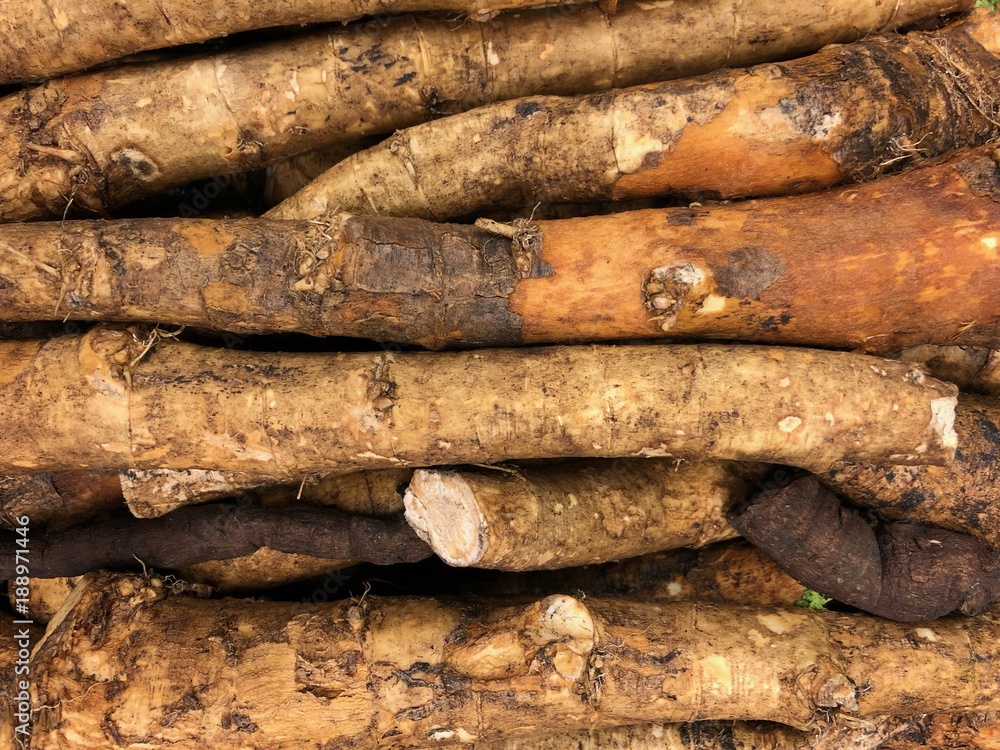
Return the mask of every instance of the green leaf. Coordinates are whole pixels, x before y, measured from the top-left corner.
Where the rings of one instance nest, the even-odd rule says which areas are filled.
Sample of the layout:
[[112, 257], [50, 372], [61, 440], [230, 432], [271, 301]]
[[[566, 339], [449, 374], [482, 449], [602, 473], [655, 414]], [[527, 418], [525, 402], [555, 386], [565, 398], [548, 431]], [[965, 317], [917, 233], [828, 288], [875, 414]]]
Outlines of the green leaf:
[[991, 10], [996, 11], [1000, 8], [1000, 0], [976, 0], [975, 7], [980, 8], [987, 8]]
[[824, 596], [818, 592], [810, 589], [806, 589], [801, 596], [794, 604], [798, 606], [818, 610], [824, 610], [831, 599]]

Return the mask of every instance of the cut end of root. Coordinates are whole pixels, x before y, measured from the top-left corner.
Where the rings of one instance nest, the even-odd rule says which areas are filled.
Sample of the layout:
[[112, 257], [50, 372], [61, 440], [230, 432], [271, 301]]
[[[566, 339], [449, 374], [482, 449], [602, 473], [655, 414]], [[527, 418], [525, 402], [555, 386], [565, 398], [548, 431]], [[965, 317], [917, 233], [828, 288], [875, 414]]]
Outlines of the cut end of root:
[[930, 427], [939, 437], [944, 448], [953, 450], [957, 448], [958, 444], [957, 434], [954, 428], [957, 397], [944, 397], [935, 399], [931, 403], [931, 418]]
[[440, 558], [450, 565], [460, 567], [474, 566], [483, 559], [489, 544], [488, 531], [472, 489], [458, 473], [427, 470], [416, 470], [404, 495], [405, 518], [420, 538], [427, 543]]

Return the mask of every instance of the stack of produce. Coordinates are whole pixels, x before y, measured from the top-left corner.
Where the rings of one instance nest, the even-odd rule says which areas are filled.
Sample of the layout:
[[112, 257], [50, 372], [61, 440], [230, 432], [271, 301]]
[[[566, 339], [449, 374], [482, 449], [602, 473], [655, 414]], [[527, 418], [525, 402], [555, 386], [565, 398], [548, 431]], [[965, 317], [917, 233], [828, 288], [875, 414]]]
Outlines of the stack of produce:
[[1000, 746], [1000, 12], [986, 0], [820, 0], [802, 8], [767, 0], [572, 3], [442, 0], [366, 3], [64, 3], [29, 1], [0, 12], [0, 449], [0, 572], [10, 603], [0, 615], [0, 748], [77, 748], [616, 750], [993, 748]]

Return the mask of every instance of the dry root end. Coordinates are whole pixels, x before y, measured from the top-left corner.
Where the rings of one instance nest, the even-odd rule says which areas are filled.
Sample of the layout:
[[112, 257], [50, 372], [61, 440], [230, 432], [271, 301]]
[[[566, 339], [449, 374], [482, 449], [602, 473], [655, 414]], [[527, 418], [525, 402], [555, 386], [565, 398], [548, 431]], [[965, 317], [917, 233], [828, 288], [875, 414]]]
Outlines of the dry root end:
[[931, 402], [931, 418], [930, 427], [940, 438], [942, 445], [947, 448], [957, 448], [958, 444], [957, 434], [954, 428], [955, 414], [957, 403], [957, 397], [945, 397], [936, 399]]
[[849, 712], [856, 713], [859, 709], [856, 686], [848, 677], [842, 674], [837, 674], [824, 681], [820, 687], [815, 698], [816, 705], [823, 708], [841, 708]]
[[489, 545], [489, 532], [473, 492], [465, 480], [458, 473], [426, 470], [416, 470], [404, 495], [405, 518], [420, 538], [427, 543], [440, 558], [450, 565], [459, 567], [474, 566], [482, 560]]
[[488, 218], [480, 218], [475, 221], [475, 226], [497, 235], [505, 237], [512, 241], [515, 264], [522, 278], [526, 278], [533, 275], [535, 256], [534, 246], [541, 233], [539, 226], [531, 219], [517, 219], [509, 224], [502, 223]]
[[339, 247], [341, 227], [352, 215], [339, 213], [339, 207], [328, 218], [310, 220], [310, 229], [296, 257], [297, 278], [292, 285], [293, 292], [316, 295], [320, 299], [329, 292], [338, 293], [345, 289], [342, 279], [338, 275], [338, 266], [330, 260], [338, 253]]
[[679, 312], [695, 289], [701, 286], [705, 280], [705, 274], [690, 262], [679, 262], [652, 269], [644, 282], [643, 297], [645, 306], [654, 316], [651, 320], [658, 322], [662, 330], [669, 331], [675, 323]]

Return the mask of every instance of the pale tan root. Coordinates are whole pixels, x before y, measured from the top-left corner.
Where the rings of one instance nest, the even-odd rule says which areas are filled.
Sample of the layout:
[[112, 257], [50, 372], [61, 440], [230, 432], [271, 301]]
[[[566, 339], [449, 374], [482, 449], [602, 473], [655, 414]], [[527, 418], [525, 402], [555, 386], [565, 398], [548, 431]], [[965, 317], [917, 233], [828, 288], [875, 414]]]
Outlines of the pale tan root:
[[128, 6], [108, 0], [97, 0], [89, 3], [19, 3], [6, 6], [0, 29], [5, 42], [0, 52], [0, 84], [37, 80], [84, 69], [142, 51], [195, 43], [247, 30], [351, 20], [369, 15], [426, 11], [444, 11], [466, 14], [471, 18], [485, 21], [501, 10], [549, 5], [543, 0], [410, 0], [340, 1], [310, 0], [288, 3], [229, 0], [224, 3], [194, 3], [183, 0], [131, 1]]
[[355, 562], [348, 560], [339, 561], [305, 555], [285, 553], [265, 547], [248, 556], [230, 559], [204, 562], [182, 569], [179, 574], [183, 580], [206, 585], [224, 592], [262, 590], [328, 574], [351, 566]]
[[339, 474], [329, 473], [305, 476], [296, 481], [264, 475], [222, 471], [153, 469], [124, 471], [121, 475], [126, 502], [133, 515], [142, 518], [156, 518], [180, 507], [238, 495], [254, 503], [269, 507], [298, 503], [332, 506], [349, 513], [376, 516], [392, 515], [403, 510], [402, 486], [409, 481], [412, 471], [405, 469], [390, 469]]
[[845, 458], [935, 465], [950, 460], [957, 446], [953, 425], [957, 389], [899, 362], [840, 352], [756, 346], [690, 345], [501, 349], [451, 353], [270, 354], [206, 348], [132, 330], [97, 328], [80, 337], [68, 336], [45, 341], [0, 342], [0, 407], [7, 423], [0, 437], [0, 473], [32, 473], [60, 469], [168, 468], [242, 471], [294, 478], [315, 472], [467, 463], [490, 464], [520, 458], [613, 457], [717, 458], [785, 464], [820, 471]]
[[511, 469], [441, 471], [433, 469], [415, 471], [404, 497], [407, 521], [444, 561], [452, 565], [511, 570], [551, 569], [599, 563], [672, 548], [697, 547], [738, 536], [724, 517], [731, 505], [745, 498], [768, 471], [767, 466], [722, 462], [678, 462], [667, 459], [625, 459], [616, 461], [572, 461], [565, 464]]
[[938, 346], [926, 345], [905, 349], [899, 357], [902, 361], [919, 363], [924, 366], [933, 377], [955, 383], [964, 391], [1000, 397], [1000, 350], [992, 350], [982, 347]]
[[[845, 181], [863, 180], [958, 148], [982, 145], [996, 139], [999, 131], [996, 82], [1000, 75], [1000, 16], [983, 9], [965, 21], [938, 33], [916, 32], [827, 48], [810, 57], [741, 70], [722, 70], [706, 76], [574, 98], [536, 97], [498, 103], [396, 133], [381, 144], [346, 159], [265, 215], [272, 218], [314, 219], [342, 211], [443, 220], [452, 217], [547, 201], [579, 202], [617, 200], [663, 195], [727, 198], [806, 192]], [[524, 154], [522, 159], [498, 159], [496, 154]]]
[[[352, 142], [488, 103], [534, 94], [576, 94], [687, 76], [721, 67], [789, 58], [917, 18], [969, 7], [969, 0], [818, 0], [792, 12], [777, 0], [743, 0], [735, 13], [732, 0], [687, 0], [673, 3], [629, 3], [609, 17], [596, 6], [530, 10], [502, 15], [484, 24], [415, 16], [383, 19], [213, 56], [119, 68], [53, 80], [6, 97], [0, 104], [0, 221], [62, 216], [70, 209], [98, 212], [205, 177], [260, 168], [284, 158], [338, 142]], [[404, 146], [393, 158], [405, 167], [411, 157]], [[101, 28], [118, 31], [102, 16]]]
[[250, 727], [255, 746], [283, 750], [321, 741], [350, 745], [359, 749], [422, 747], [532, 735], [542, 726], [553, 732], [648, 722], [749, 719], [773, 720], [801, 728], [824, 726], [828, 717], [872, 718], [901, 711], [995, 710], [1000, 703], [1000, 622], [995, 611], [976, 618], [946, 618], [929, 625], [908, 626], [864, 616], [781, 609], [681, 603], [659, 605], [556, 595], [525, 606], [466, 605], [423, 599], [366, 599], [322, 605], [233, 600], [203, 600], [165, 594], [163, 587], [134, 578], [106, 578], [78, 587], [51, 625], [33, 660], [37, 742], [43, 747], [105, 748], [115, 736], [128, 748], [211, 742], [215, 748], [245, 748]]
[[266, 206], [272, 207], [289, 198], [333, 166], [348, 157], [375, 144], [376, 139], [364, 139], [355, 142], [334, 144], [323, 148], [297, 155], [271, 165], [266, 170], [266, 178], [264, 190], [264, 201]]

